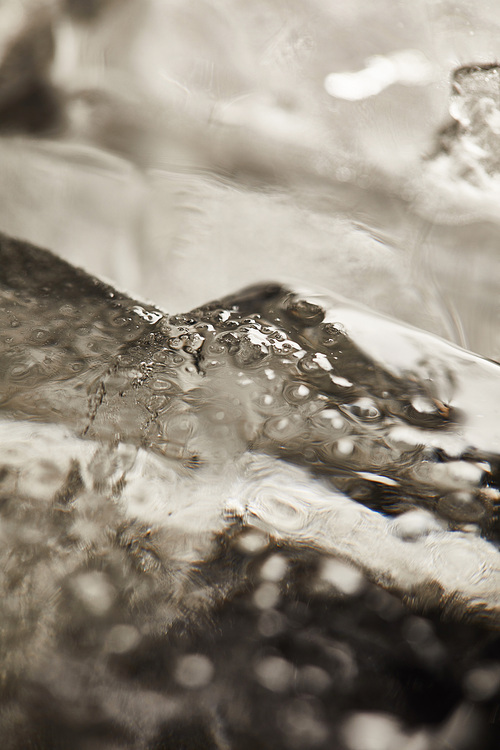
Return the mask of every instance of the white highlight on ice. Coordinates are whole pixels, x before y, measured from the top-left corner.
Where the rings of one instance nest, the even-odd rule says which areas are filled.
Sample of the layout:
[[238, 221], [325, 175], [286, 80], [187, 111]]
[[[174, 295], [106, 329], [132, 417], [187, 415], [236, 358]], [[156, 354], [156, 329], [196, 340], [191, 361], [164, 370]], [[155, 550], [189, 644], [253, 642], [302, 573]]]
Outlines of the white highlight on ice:
[[433, 71], [431, 65], [423, 53], [418, 50], [409, 49], [400, 51], [387, 56], [377, 55], [369, 58], [364, 69], [354, 72], [332, 73], [325, 78], [324, 86], [327, 93], [334, 97], [350, 101], [356, 101], [377, 95], [392, 84], [399, 83], [405, 85], [427, 85], [432, 78]]

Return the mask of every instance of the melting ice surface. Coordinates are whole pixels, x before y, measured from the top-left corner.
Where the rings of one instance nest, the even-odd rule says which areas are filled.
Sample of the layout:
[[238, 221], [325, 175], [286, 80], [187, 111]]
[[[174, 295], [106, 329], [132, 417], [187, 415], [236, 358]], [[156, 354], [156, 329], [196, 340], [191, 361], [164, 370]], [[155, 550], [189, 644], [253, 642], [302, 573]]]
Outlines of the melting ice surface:
[[[251, 726], [257, 699], [245, 721], [238, 706], [263, 689], [272, 714], [258, 720], [289, 747], [362, 747], [367, 727], [375, 727], [397, 747], [418, 740], [414, 723], [438, 724], [421, 735], [422, 748], [447, 738], [446, 717], [457, 700], [446, 670], [454, 649], [439, 640], [439, 625], [419, 616], [431, 612], [496, 628], [500, 619], [500, 573], [498, 544], [500, 367], [428, 334], [379, 316], [336, 297], [272, 285], [254, 287], [185, 314], [171, 315], [124, 295], [40, 249], [3, 237], [0, 244], [1, 438], [2, 631], [3, 677], [11, 710], [2, 714], [4, 732], [55, 732], [63, 738], [98, 736], [116, 724], [150, 748], [160, 735], [165, 747], [176, 747], [183, 731], [199, 731], [201, 746], [224, 747], [214, 716], [223, 711], [226, 733], [237, 738], [244, 729], [256, 744], [263, 739]], [[366, 684], [374, 678], [382, 697], [390, 694], [398, 669], [417, 673], [426, 690], [449, 691], [432, 710], [417, 688], [402, 688], [395, 716], [339, 715], [364, 707]], [[495, 694], [499, 675], [478, 673], [484, 663], [475, 660], [465, 675], [466, 695]], [[380, 625], [395, 632], [388, 651], [369, 648], [375, 667], [363, 662], [362, 652]], [[183, 636], [187, 623], [216, 620], [222, 650], [209, 645], [216, 635]], [[221, 656], [227, 651], [251, 673], [234, 697], [234, 668]], [[310, 626], [308, 617], [327, 598], [330, 615]], [[250, 626], [258, 635], [242, 644], [234, 636]], [[36, 706], [40, 704], [58, 716], [41, 722]], [[85, 713], [96, 700], [100, 707], [100, 724]]]

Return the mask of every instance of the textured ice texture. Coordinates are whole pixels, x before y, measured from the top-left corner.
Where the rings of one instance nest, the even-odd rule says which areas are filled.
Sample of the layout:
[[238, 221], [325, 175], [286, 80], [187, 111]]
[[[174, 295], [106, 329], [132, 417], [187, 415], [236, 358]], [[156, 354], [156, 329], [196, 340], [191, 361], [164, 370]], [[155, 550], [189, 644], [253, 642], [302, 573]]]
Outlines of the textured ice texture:
[[143, 748], [362, 748], [376, 732], [390, 748], [416, 742], [424, 749], [445, 746], [457, 725], [471, 734], [470, 749], [493, 740], [485, 718], [497, 698], [499, 676], [490, 654], [500, 616], [500, 571], [497, 547], [500, 367], [431, 336], [358, 308], [344, 300], [270, 284], [252, 288], [182, 315], [172, 315], [122, 294], [43, 250], [2, 236], [0, 247], [1, 571], [2, 734], [8, 747]]
[[[500, 677], [498, 637], [498, 367], [447, 344], [349, 304], [334, 292], [500, 360], [500, 266], [498, 216], [498, 50], [500, 7], [488, 0], [441, 2], [282, 0], [4, 0], [0, 5], [0, 230], [48, 249], [131, 293], [124, 295], [35, 248], [1, 240], [0, 367], [0, 746], [16, 750], [212, 750], [481, 750], [498, 748]], [[227, 298], [229, 291], [264, 280], [279, 280]], [[196, 308], [186, 316], [163, 313]], [[328, 288], [326, 296], [302, 288]]]

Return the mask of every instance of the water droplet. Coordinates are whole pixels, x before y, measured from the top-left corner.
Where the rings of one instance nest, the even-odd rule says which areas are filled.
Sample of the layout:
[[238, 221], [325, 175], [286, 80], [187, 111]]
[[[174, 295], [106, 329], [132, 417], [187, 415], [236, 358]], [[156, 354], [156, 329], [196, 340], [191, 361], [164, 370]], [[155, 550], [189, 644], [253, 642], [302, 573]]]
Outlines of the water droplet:
[[326, 323], [321, 326], [321, 330], [322, 342], [324, 346], [331, 347], [338, 347], [345, 338], [345, 335], [341, 329], [340, 325], [336, 325], [332, 323]]
[[77, 597], [90, 613], [97, 616], [103, 616], [111, 607], [115, 598], [115, 591], [107, 576], [103, 573], [97, 572], [91, 572], [77, 575], [73, 581], [73, 590]]
[[260, 659], [255, 666], [255, 674], [258, 681], [261, 685], [273, 692], [286, 692], [291, 686], [293, 681], [294, 671], [293, 665], [281, 657], [270, 656]]
[[323, 669], [314, 665], [306, 665], [299, 670], [298, 677], [298, 683], [301, 690], [310, 693], [319, 695], [329, 688], [332, 682], [331, 676]]
[[334, 586], [337, 590], [346, 595], [355, 595], [361, 591], [365, 583], [364, 577], [360, 571], [352, 566], [342, 561], [335, 559], [325, 559], [320, 568], [319, 575], [322, 581], [325, 581]]
[[301, 428], [302, 422], [296, 415], [291, 415], [293, 416], [272, 417], [265, 422], [264, 429], [265, 435], [270, 438], [279, 442], [282, 442], [298, 434]]
[[260, 570], [260, 575], [262, 579], [272, 582], [277, 582], [281, 580], [287, 571], [288, 561], [282, 554], [274, 554], [265, 561]]
[[296, 325], [303, 327], [312, 327], [318, 325], [323, 321], [325, 313], [323, 309], [319, 306], [306, 300], [294, 300], [289, 303], [286, 308], [286, 312]]
[[286, 626], [286, 619], [279, 611], [272, 609], [265, 609], [260, 615], [258, 623], [258, 627], [260, 634], [267, 638], [271, 638], [285, 630]]
[[311, 390], [304, 383], [298, 382], [291, 382], [293, 383], [288, 383], [284, 386], [283, 393], [284, 397], [289, 404], [299, 404], [308, 400], [311, 395]]
[[400, 722], [394, 717], [384, 713], [355, 713], [345, 722], [342, 733], [346, 744], [349, 750], [392, 750], [407, 747], [407, 739], [400, 730]]
[[281, 722], [289, 741], [289, 747], [294, 748], [314, 748], [318, 746], [324, 747], [324, 744], [328, 738], [329, 734], [328, 726], [323, 720], [317, 703], [308, 699], [300, 698], [287, 703], [280, 713]]
[[125, 653], [133, 649], [140, 641], [141, 637], [139, 632], [134, 626], [122, 624], [114, 626], [109, 632], [106, 638], [105, 648], [110, 653], [114, 653], [118, 654]]
[[214, 666], [208, 657], [201, 654], [190, 654], [181, 658], [178, 663], [175, 674], [175, 678], [178, 684], [187, 689], [199, 689], [205, 687], [212, 681], [214, 674]]
[[405, 541], [413, 541], [426, 536], [433, 532], [440, 532], [443, 530], [441, 525], [431, 512], [420, 509], [410, 509], [396, 518], [392, 523], [390, 527], [392, 533]]
[[500, 665], [497, 661], [476, 667], [468, 672], [464, 679], [464, 687], [469, 698], [475, 701], [483, 701], [488, 700], [496, 694], [500, 686]]
[[51, 343], [55, 343], [55, 339], [51, 330], [47, 328], [37, 328], [32, 330], [30, 337], [30, 341], [38, 345], [46, 345], [50, 342]]
[[347, 438], [340, 438], [335, 444], [336, 451], [339, 455], [343, 456], [347, 456], [351, 455], [354, 451], [354, 443], [351, 439]]
[[264, 533], [255, 529], [251, 529], [241, 533], [238, 537], [236, 543], [238, 548], [243, 552], [247, 554], [255, 554], [264, 550], [269, 544], [269, 537]]
[[348, 405], [342, 405], [342, 409], [348, 412], [357, 418], [366, 421], [373, 421], [378, 419], [381, 417], [381, 413], [374, 401], [368, 398], [362, 398]]
[[338, 431], [342, 430], [345, 426], [345, 420], [336, 409], [328, 408], [324, 409], [314, 416], [313, 421], [314, 424], [325, 429], [330, 429]]
[[26, 378], [31, 375], [36, 374], [36, 369], [32, 363], [24, 363], [22, 364], [17, 364], [11, 367], [9, 371], [9, 375], [11, 379], [16, 380], [21, 380]]
[[253, 597], [253, 601], [256, 607], [260, 609], [269, 609], [275, 607], [279, 600], [280, 595], [278, 586], [272, 582], [265, 582], [258, 587], [254, 593]]

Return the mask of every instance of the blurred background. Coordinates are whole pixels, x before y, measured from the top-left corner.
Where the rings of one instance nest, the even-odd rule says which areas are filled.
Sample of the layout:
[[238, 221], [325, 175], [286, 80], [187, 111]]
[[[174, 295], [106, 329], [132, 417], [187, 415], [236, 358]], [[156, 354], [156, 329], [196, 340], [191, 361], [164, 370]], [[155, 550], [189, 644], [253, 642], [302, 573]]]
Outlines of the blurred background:
[[491, 358], [500, 359], [500, 245], [497, 141], [500, 137], [500, 88], [497, 69], [464, 73], [462, 83], [452, 86], [453, 71], [464, 66], [496, 63], [500, 46], [500, 4], [483, 0], [394, 0], [335, 2], [322, 0], [31, 0], [1, 0], [0, 13], [0, 230], [50, 249], [124, 289], [177, 313], [258, 280], [282, 280], [328, 289], [446, 337]]

